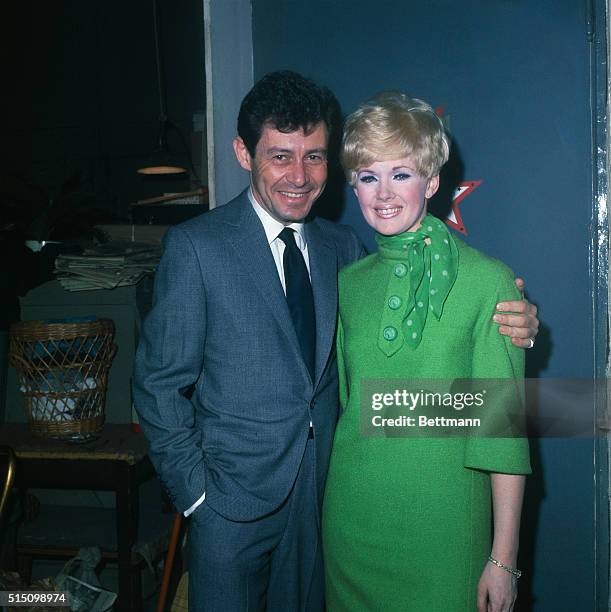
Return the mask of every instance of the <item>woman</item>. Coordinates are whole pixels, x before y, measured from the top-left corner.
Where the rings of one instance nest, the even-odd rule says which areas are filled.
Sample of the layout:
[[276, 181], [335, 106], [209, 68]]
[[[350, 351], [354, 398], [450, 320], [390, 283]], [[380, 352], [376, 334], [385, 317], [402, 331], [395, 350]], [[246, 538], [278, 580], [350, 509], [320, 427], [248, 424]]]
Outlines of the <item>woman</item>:
[[[387, 91], [361, 106], [347, 119], [342, 146], [342, 163], [358, 199], [364, 218], [377, 232], [378, 252], [344, 269], [339, 276], [340, 308], [338, 351], [342, 413], [336, 432], [325, 497], [323, 527], [328, 611], [332, 612], [365, 610], [431, 612], [511, 611], [516, 595], [518, 536], [525, 476], [530, 470], [527, 441], [523, 438], [464, 436], [431, 437], [421, 431], [417, 439], [393, 430], [382, 437], [361, 433], [361, 417], [368, 412], [363, 383], [398, 379], [408, 383], [426, 379], [522, 379], [524, 370], [523, 354], [488, 321], [499, 299], [516, 294], [512, 272], [500, 262], [483, 255], [449, 233], [445, 224], [427, 213], [427, 202], [439, 188], [439, 171], [448, 158], [449, 140], [441, 121], [428, 104], [399, 93]], [[494, 538], [490, 538], [492, 496]]]

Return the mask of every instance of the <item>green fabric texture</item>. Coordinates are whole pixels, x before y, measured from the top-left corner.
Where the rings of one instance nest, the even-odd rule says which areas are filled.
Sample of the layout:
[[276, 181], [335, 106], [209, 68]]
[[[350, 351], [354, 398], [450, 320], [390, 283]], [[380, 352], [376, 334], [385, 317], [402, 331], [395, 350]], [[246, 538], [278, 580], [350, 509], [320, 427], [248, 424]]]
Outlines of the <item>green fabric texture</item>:
[[491, 549], [491, 497], [489, 472], [525, 474], [530, 472], [528, 441], [522, 438], [462, 437], [374, 437], [361, 434], [361, 384], [365, 379], [383, 380], [398, 379], [417, 387], [418, 379], [513, 378], [517, 387], [524, 374], [524, 352], [502, 336], [491, 319], [498, 301], [520, 298], [510, 270], [503, 264], [482, 254], [454, 237], [459, 263], [455, 281], [443, 305], [443, 314], [427, 317], [420, 342], [415, 347], [403, 342], [398, 350], [389, 353], [379, 350], [380, 320], [392, 309], [387, 291], [397, 262], [396, 253], [384, 249], [343, 269], [339, 279], [339, 322], [337, 346], [342, 414], [337, 425], [324, 502], [323, 523], [327, 608], [329, 612], [360, 611], [459, 612], [476, 610], [476, 587]]

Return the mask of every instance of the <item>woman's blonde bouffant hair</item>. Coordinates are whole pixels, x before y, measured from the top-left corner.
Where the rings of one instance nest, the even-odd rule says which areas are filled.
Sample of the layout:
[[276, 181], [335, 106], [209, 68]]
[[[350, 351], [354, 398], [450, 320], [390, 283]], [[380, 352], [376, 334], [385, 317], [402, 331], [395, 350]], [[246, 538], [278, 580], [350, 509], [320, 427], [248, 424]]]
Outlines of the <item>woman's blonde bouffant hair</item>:
[[354, 186], [358, 170], [378, 161], [398, 159], [410, 157], [418, 174], [425, 178], [430, 178], [438, 174], [448, 159], [450, 147], [450, 140], [442, 121], [429, 104], [396, 91], [387, 91], [379, 94], [359, 106], [345, 121], [340, 158], [348, 182]]

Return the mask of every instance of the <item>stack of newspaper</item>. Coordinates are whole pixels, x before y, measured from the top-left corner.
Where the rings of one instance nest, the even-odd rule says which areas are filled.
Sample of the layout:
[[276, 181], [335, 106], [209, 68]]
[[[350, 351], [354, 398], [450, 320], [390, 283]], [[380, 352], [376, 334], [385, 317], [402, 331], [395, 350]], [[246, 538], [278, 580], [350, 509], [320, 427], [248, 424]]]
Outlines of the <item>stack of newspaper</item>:
[[70, 607], [71, 612], [106, 612], [112, 609], [112, 607], [117, 597], [115, 593], [96, 587], [73, 576], [66, 576], [62, 586], [63, 592], [67, 593], [67, 597]]
[[80, 255], [59, 255], [55, 262], [55, 272], [63, 288], [70, 291], [77, 291], [103, 289], [112, 289], [116, 287], [136, 284], [147, 274], [154, 273], [161, 255], [161, 247], [157, 245], [124, 241], [111, 241], [86, 250]]

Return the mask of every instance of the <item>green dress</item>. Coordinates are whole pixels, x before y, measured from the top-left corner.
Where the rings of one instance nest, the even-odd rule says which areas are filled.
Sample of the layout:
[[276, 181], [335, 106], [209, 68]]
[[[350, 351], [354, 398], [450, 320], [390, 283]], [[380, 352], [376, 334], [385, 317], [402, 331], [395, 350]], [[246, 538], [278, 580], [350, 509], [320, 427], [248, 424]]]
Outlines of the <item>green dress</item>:
[[[394, 611], [425, 612], [476, 611], [476, 588], [491, 549], [491, 497], [489, 472], [524, 474], [531, 472], [526, 438], [456, 436], [440, 437], [371, 436], [362, 434], [360, 396], [362, 379], [396, 379], [523, 378], [524, 353], [499, 333], [491, 318], [498, 300], [520, 299], [511, 272], [504, 264], [482, 254], [451, 235], [443, 226], [458, 258], [456, 275], [439, 317], [428, 315], [417, 346], [404, 341], [396, 351], [383, 351], [380, 334], [393, 344], [384, 324], [397, 304], [389, 300], [389, 288], [395, 286], [397, 266], [405, 260], [404, 252], [386, 250], [369, 256], [343, 269], [339, 278], [339, 323], [337, 345], [342, 413], [336, 431], [325, 495], [323, 517], [327, 612]], [[410, 283], [409, 273], [402, 281]]]

